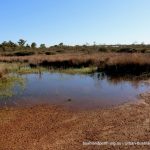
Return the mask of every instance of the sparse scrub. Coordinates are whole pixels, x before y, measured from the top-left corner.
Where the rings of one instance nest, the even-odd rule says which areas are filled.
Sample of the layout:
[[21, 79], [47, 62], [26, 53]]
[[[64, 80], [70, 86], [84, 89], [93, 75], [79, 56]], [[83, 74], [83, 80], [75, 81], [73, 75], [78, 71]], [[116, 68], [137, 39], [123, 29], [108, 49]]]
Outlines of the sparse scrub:
[[35, 53], [31, 51], [19, 51], [17, 52], [16, 52], [12, 55], [17, 56], [26, 56], [33, 55]]
[[14, 43], [11, 41], [5, 41], [0, 44], [0, 55], [7, 56], [24, 56], [44, 54], [49, 55], [53, 54], [80, 53], [89, 54], [103, 52], [116, 52], [121, 53], [119, 52], [132, 53], [148, 53], [150, 50], [150, 45], [140, 44], [121, 45], [120, 44], [116, 45], [95, 45], [97, 44], [91, 45], [87, 44], [81, 45], [72, 46], [68, 45], [64, 45], [63, 43], [57, 44], [59, 45], [49, 46], [49, 47], [44, 44], [40, 44], [40, 45], [38, 48], [37, 45], [34, 41], [31, 45], [27, 44], [25, 40], [21, 39], [17, 42], [19, 43]]
[[110, 52], [104, 53], [106, 52], [102, 52], [98, 53], [87, 54], [83, 53], [72, 53], [64, 54], [46, 55], [42, 55], [22, 56], [12, 56], [14, 57], [8, 56], [0, 56], [0, 62], [17, 63], [23, 64], [25, 63], [32, 68], [37, 67], [46, 67], [50, 69], [75, 69], [86, 68], [97, 67], [99, 71], [105, 71], [109, 73], [116, 73], [114, 74], [127, 73], [132, 74], [133, 72], [139, 74], [142, 72], [150, 72], [150, 54], [138, 53], [120, 53]]
[[99, 50], [99, 52], [108, 52], [108, 49], [105, 47], [100, 47]]

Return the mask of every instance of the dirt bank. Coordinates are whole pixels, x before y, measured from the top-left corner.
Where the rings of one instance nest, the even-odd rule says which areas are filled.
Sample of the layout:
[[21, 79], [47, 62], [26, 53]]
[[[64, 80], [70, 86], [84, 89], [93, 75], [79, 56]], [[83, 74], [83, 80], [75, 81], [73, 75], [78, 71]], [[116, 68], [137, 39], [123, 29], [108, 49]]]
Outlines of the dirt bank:
[[138, 104], [127, 104], [116, 108], [110, 109], [82, 111], [73, 111], [57, 106], [46, 106], [44, 105], [27, 108], [18, 108], [0, 109], [0, 150], [61, 150], [65, 150], [90, 149], [88, 150], [97, 149], [125, 149], [146, 150], [150, 149], [150, 145], [148, 146], [111, 146], [110, 145], [104, 146], [83, 146], [82, 142], [91, 141], [98, 141], [103, 142], [107, 141], [112, 142], [141, 142], [150, 141], [150, 94], [143, 94]]

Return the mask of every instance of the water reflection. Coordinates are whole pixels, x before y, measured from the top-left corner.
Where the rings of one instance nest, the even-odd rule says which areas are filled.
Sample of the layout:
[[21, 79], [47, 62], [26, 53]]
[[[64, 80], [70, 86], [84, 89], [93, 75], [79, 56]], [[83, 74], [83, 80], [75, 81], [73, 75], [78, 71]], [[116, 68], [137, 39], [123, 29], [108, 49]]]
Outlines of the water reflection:
[[[118, 75], [118, 76], [109, 75], [103, 72], [99, 72], [99, 73], [90, 74], [90, 75], [96, 82], [97, 83], [102, 80], [107, 80], [109, 83], [110, 84], [116, 85], [119, 84], [126, 82], [129, 82], [134, 88], [138, 88], [143, 82], [144, 81], [148, 80], [150, 77], [148, 76], [143, 76], [127, 75], [125, 74], [121, 76]], [[150, 83], [148, 82], [143, 83], [148, 86], [149, 86]]]
[[[17, 94], [7, 100], [7, 106], [11, 106], [15, 104], [11, 102], [14, 102], [21, 106], [27, 105], [31, 105], [47, 103], [54, 104], [61, 104], [73, 108], [83, 108], [87, 109], [89, 108], [106, 107], [110, 107], [113, 105], [118, 105], [130, 101], [136, 100], [136, 96], [140, 93], [144, 92], [150, 89], [149, 84], [140, 79], [132, 77], [116, 77], [108, 76], [104, 73], [94, 73], [86, 75], [80, 75], [78, 74], [72, 75], [60, 73], [50, 73], [42, 72], [38, 74], [28, 74], [20, 76], [22, 78], [26, 81], [26, 86], [24, 90], [21, 94]], [[19, 91], [19, 87], [15, 86], [15, 92]], [[3, 101], [0, 101], [0, 106], [4, 106]]]
[[5, 78], [1, 78], [0, 81], [0, 98], [1, 102], [5, 103], [6, 104], [9, 100], [10, 99], [14, 96], [18, 95], [22, 95], [21, 94], [23, 91], [25, 87], [25, 80], [19, 76], [17, 75], [10, 75]]

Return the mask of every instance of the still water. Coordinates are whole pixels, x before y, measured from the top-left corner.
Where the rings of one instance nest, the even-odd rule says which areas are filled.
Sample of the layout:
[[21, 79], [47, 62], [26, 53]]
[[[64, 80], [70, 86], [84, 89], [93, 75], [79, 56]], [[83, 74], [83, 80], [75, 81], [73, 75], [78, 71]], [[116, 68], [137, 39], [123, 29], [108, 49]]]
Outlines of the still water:
[[80, 74], [72, 75], [60, 73], [45, 73], [39, 74], [32, 74], [20, 75], [25, 81], [25, 86], [22, 91], [22, 89], [16, 85], [13, 90], [17, 93], [19, 93], [9, 98], [5, 98], [0, 97], [0, 107], [8, 106], [6, 107], [13, 106], [27, 106], [39, 104], [51, 104], [64, 105], [71, 108], [93, 109], [94, 108], [104, 108], [119, 105], [128, 102], [132, 101], [136, 101], [139, 94], [150, 90], [150, 85], [142, 80], [139, 81], [133, 80], [114, 79], [110, 79], [110, 78], [100, 73], [96, 73], [85, 75], [78, 75]]

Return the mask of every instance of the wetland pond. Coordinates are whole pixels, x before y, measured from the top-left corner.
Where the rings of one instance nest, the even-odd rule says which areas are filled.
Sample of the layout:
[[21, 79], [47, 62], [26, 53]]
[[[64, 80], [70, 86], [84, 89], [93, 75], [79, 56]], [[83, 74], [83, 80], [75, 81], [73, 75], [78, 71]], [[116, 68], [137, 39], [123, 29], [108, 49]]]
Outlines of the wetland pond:
[[111, 78], [102, 73], [94, 73], [82, 75], [78, 74], [74, 74], [74, 75], [62, 73], [43, 72], [39, 74], [31, 74], [17, 75], [25, 81], [23, 88], [15, 84], [12, 89], [15, 94], [11, 96], [6, 98], [1, 95], [0, 98], [0, 107], [24, 106], [28, 106], [40, 104], [50, 104], [63, 105], [68, 107], [72, 109], [89, 109], [102, 108], [106, 108], [123, 104], [128, 102], [132, 102], [136, 101], [139, 94], [150, 90], [150, 85], [144, 80], [134, 80], [119, 78]]

